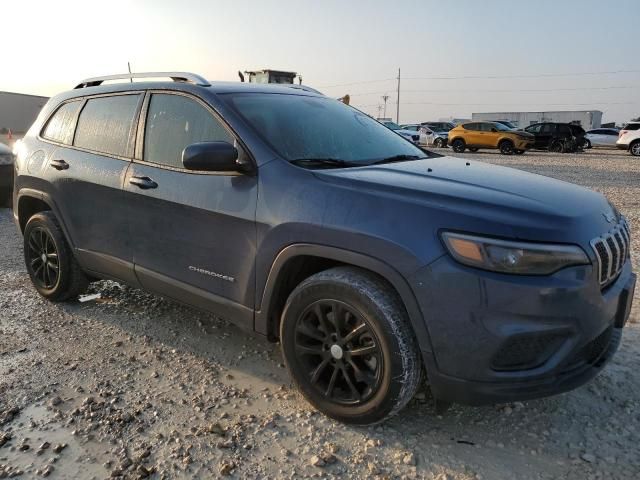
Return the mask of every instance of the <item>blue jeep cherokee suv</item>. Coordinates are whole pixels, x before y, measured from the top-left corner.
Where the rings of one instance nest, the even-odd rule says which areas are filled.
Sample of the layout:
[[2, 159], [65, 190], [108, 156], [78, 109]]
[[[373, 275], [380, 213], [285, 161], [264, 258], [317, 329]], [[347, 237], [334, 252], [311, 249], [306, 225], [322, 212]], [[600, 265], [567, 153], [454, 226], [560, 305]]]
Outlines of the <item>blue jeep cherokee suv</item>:
[[635, 281], [629, 254], [630, 230], [623, 216], [600, 194], [578, 186], [516, 170], [427, 153], [359, 111], [303, 86], [212, 83], [190, 73], [134, 74], [134, 77], [168, 77], [171, 81], [128, 83], [129, 75], [93, 78], [50, 100], [23, 141], [17, 161], [13, 216], [23, 236], [26, 267], [37, 291], [54, 302], [75, 298], [95, 278], [114, 279], [211, 312], [280, 342], [287, 367], [303, 395], [323, 413], [345, 422], [368, 425], [398, 412], [414, 395], [424, 372], [438, 406], [458, 402], [472, 405], [538, 397], [572, 389], [594, 377], [616, 350], [631, 307]]

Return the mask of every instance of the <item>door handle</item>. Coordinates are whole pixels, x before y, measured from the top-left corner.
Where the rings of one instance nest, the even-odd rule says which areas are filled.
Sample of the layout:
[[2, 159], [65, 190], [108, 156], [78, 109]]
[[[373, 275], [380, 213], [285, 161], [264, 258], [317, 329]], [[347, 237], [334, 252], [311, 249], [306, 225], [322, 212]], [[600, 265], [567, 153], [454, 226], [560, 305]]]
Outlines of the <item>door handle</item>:
[[58, 170], [65, 170], [69, 168], [69, 164], [64, 160], [60, 159], [58, 160], [53, 160], [50, 162], [50, 166]]
[[142, 189], [154, 189], [158, 187], [158, 184], [150, 178], [146, 176], [138, 177], [140, 176], [135, 176], [130, 178], [129, 183], [138, 187]]

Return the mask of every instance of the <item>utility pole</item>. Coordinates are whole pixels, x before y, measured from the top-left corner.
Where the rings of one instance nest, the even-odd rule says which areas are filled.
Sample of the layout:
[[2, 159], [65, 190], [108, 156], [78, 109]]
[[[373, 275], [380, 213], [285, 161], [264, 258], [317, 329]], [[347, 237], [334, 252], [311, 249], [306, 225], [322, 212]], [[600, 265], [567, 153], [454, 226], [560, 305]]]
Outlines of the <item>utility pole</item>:
[[399, 67], [398, 71], [398, 75], [397, 80], [398, 81], [397, 86], [397, 106], [396, 123], [399, 124], [399, 120], [400, 102], [400, 92], [401, 72]]
[[[378, 104], [377, 109], [378, 109], [378, 113], [377, 118], [380, 119], [381, 117], [382, 107], [383, 109], [382, 105]], [[385, 109], [386, 111], [386, 108]]]
[[386, 94], [381, 97], [383, 99], [384, 103], [384, 112], [383, 117], [386, 118], [386, 112], [387, 102], [390, 97]]
[[[132, 72], [131, 71], [131, 67], [130, 62], [127, 62], [128, 66], [128, 69], [130, 76]], [[130, 83], [133, 83], [133, 81], [131, 77], [130, 79]]]

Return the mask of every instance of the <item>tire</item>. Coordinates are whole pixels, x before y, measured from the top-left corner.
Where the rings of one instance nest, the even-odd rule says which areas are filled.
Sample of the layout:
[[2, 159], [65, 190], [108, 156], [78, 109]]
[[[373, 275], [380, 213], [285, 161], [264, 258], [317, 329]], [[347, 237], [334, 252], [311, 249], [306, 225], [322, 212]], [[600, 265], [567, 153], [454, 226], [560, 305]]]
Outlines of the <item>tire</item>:
[[564, 151], [564, 146], [561, 140], [552, 140], [549, 146], [549, 150], [550, 152], [559, 153], [563, 153]]
[[451, 145], [455, 153], [462, 153], [466, 150], [466, 145], [464, 140], [458, 138], [452, 141]]
[[589, 139], [584, 139], [582, 144], [582, 148], [585, 149], [591, 149], [592, 147], [592, 145]]
[[499, 147], [501, 154], [506, 155], [512, 155], [515, 151], [515, 147], [513, 142], [509, 140], [504, 140], [500, 142]]
[[442, 148], [445, 146], [444, 143], [443, 139], [439, 138], [436, 138], [433, 143], [433, 146], [436, 148]]
[[[337, 267], [311, 276], [294, 289], [286, 303], [280, 328], [280, 338], [285, 362], [300, 391], [312, 405], [327, 416], [348, 424], [367, 425], [380, 422], [397, 413], [412, 399], [420, 383], [422, 368], [418, 346], [402, 302], [385, 280], [367, 271], [349, 267]], [[341, 328], [336, 328], [334, 319], [341, 318]]]
[[36, 214], [29, 219], [24, 231], [24, 256], [26, 267], [32, 282], [39, 294], [51, 301], [56, 302], [64, 301], [73, 298], [86, 291], [88, 280], [77, 263], [55, 216], [52, 212], [47, 211]]
[[521, 155], [525, 153], [525, 150], [514, 150], [514, 153], [518, 155]]
[[640, 156], [640, 140], [637, 140], [631, 144], [629, 149], [630, 153], [634, 156]]
[[474, 152], [474, 153], [478, 151], [480, 149], [476, 147], [469, 147], [469, 149], [468, 147], [469, 151]]

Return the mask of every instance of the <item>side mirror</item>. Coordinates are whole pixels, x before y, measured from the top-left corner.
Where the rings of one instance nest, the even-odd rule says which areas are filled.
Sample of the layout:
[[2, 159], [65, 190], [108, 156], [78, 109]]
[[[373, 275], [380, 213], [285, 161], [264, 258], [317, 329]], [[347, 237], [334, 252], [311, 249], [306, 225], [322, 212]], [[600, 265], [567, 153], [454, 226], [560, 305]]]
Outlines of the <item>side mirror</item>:
[[242, 166], [237, 162], [239, 154], [238, 150], [228, 142], [220, 141], [218, 142], [203, 142], [190, 145], [185, 148], [182, 153], [182, 162], [184, 167], [189, 170], [227, 172], [240, 171]]

